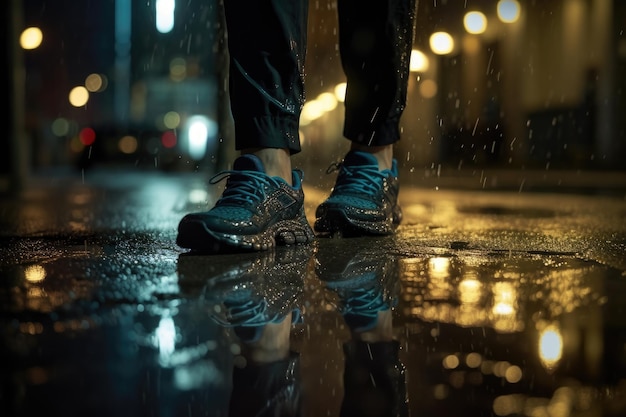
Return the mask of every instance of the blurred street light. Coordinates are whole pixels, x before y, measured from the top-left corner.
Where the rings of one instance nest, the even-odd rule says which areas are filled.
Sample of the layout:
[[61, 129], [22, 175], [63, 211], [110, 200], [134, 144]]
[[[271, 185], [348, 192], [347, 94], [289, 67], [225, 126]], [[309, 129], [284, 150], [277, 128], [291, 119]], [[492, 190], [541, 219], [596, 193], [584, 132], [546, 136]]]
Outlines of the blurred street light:
[[43, 40], [43, 34], [41, 30], [37, 27], [30, 27], [23, 30], [20, 36], [20, 45], [24, 50], [30, 50], [38, 48], [41, 44]]
[[454, 41], [452, 37], [449, 33], [445, 32], [434, 32], [430, 37], [429, 41], [431, 49], [435, 54], [440, 55], [446, 55], [452, 52], [454, 48]]

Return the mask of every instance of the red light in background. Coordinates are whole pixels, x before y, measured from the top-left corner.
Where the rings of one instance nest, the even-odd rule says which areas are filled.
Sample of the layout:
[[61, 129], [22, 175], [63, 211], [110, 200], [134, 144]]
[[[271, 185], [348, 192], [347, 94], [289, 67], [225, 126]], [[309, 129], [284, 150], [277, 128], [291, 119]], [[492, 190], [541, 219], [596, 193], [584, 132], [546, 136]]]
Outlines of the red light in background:
[[167, 131], [162, 134], [161, 140], [162, 144], [165, 148], [171, 148], [175, 147], [177, 143], [177, 139], [176, 134], [172, 131]]
[[92, 145], [95, 141], [96, 137], [96, 135], [95, 131], [91, 128], [84, 128], [80, 131], [79, 136], [79, 138], [81, 142], [84, 146], [88, 146]]

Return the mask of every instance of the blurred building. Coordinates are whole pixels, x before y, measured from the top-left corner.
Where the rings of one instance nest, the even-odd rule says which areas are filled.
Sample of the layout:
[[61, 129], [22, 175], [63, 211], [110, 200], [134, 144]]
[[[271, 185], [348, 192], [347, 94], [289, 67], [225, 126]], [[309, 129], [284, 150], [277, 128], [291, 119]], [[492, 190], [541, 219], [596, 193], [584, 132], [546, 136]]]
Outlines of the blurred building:
[[[408, 104], [403, 120], [403, 139], [398, 148], [405, 165], [415, 168], [443, 165], [454, 167], [555, 168], [623, 168], [626, 154], [625, 90], [626, 86], [626, 36], [624, 30], [626, 3], [613, 0], [556, 0], [552, 1], [516, 0], [482, 0], [464, 1], [419, 1], [414, 48], [422, 63], [415, 66], [410, 82]], [[310, 100], [330, 90], [343, 80], [336, 41], [337, 29], [333, 2], [316, 2], [312, 7], [308, 69]], [[323, 123], [306, 125], [304, 132], [311, 146], [321, 141], [321, 150], [328, 148], [341, 131], [342, 106], [319, 117]], [[443, 36], [432, 40], [434, 34]]]

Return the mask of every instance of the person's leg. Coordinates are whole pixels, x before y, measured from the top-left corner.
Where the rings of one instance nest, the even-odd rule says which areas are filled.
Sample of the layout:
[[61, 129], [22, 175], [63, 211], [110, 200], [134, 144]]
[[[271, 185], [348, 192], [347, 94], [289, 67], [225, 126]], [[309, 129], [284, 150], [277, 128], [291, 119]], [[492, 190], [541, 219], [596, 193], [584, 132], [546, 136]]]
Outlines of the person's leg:
[[291, 182], [291, 162], [289, 156], [301, 151], [298, 130], [300, 113], [304, 100], [304, 63], [306, 51], [306, 37], [308, 10], [308, 0], [229, 0], [224, 3], [230, 60], [229, 79], [231, 106], [235, 129], [235, 147], [243, 153], [254, 153], [260, 156], [269, 176], [279, 176]]
[[225, 192], [210, 211], [187, 214], [179, 224], [177, 242], [179, 246], [198, 251], [220, 251], [224, 249], [265, 250], [277, 244], [309, 243], [313, 238], [313, 233], [305, 217], [303, 207], [304, 197], [301, 185], [302, 173], [292, 170], [290, 156], [300, 151], [298, 128], [300, 114], [304, 101], [304, 64], [306, 45], [307, 0], [229, 0], [224, 3], [230, 60], [229, 73], [230, 99], [235, 131], [235, 147], [243, 154], [235, 160], [232, 171], [221, 174], [214, 181], [228, 177]]
[[341, 165], [335, 186], [329, 198], [319, 206], [316, 212], [315, 230], [320, 234], [366, 235], [391, 234], [401, 221], [401, 210], [397, 203], [398, 187], [397, 164], [393, 157], [393, 144], [400, 140], [400, 118], [405, 108], [416, 7], [415, 0], [378, 0], [370, 2], [366, 8], [359, 0], [338, 0], [340, 54], [347, 81], [345, 108], [344, 136], [351, 141], [351, 148]]
[[242, 342], [241, 358], [233, 370], [232, 382], [233, 386], [230, 400], [229, 415], [234, 417], [275, 416], [300, 416], [302, 407], [299, 374], [299, 353], [290, 350], [290, 343], [291, 317], [289, 314], [282, 322], [265, 324], [258, 340], [248, 343]]
[[340, 51], [342, 63], [347, 80], [347, 87], [345, 101], [345, 113], [344, 136], [352, 141], [352, 148], [377, 154], [381, 170], [391, 168], [391, 145], [400, 139], [399, 121], [405, 107], [409, 73], [409, 64], [414, 34], [414, 25], [416, 6], [415, 0], [378, 0], [370, 3], [366, 9], [359, 0], [338, 0], [338, 6]]

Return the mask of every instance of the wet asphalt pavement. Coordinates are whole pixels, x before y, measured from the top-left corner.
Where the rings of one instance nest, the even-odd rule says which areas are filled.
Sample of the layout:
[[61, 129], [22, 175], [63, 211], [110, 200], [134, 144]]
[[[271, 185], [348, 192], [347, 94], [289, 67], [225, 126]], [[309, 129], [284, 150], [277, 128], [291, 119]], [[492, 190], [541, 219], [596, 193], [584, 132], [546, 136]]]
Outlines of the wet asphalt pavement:
[[[206, 175], [99, 169], [80, 174], [39, 176], [19, 197], [0, 196], [0, 416], [238, 416], [252, 408], [300, 409], [303, 416], [391, 415], [390, 410], [417, 416], [481, 416], [578, 417], [626, 416], [626, 182], [608, 192], [601, 187], [578, 189], [574, 178], [567, 188], [533, 190], [529, 181], [510, 188], [484, 186], [488, 179], [476, 178], [484, 187], [457, 187], [448, 183], [412, 181], [408, 174], [399, 194], [405, 217], [397, 233], [389, 237], [316, 240], [313, 244], [256, 254], [201, 255], [188, 253], [175, 245], [177, 223], [184, 214], [211, 205], [217, 195], [206, 185]], [[261, 327], [231, 328], [227, 308], [250, 302], [248, 310], [276, 316], [274, 331], [261, 335]], [[327, 193], [328, 183], [306, 183], [307, 214], [312, 222], [314, 210]], [[248, 366], [249, 353], [262, 342], [261, 355], [281, 357], [264, 365]]]

